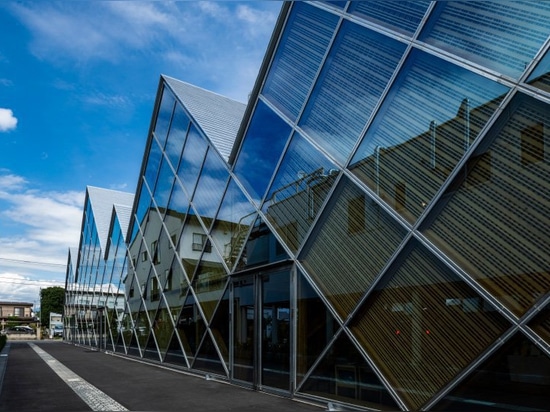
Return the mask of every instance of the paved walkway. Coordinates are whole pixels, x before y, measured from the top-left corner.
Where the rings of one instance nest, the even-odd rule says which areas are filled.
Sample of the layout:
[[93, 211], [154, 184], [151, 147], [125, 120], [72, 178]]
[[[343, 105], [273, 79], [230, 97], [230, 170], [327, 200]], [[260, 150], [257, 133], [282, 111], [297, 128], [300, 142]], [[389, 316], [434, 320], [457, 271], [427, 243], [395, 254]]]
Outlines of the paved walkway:
[[117, 410], [144, 411], [260, 411], [264, 412], [287, 411], [313, 411], [320, 412], [326, 409], [310, 404], [249, 390], [232, 385], [185, 374], [165, 368], [75, 346], [58, 341], [13, 341], [8, 343], [0, 355], [0, 411], [113, 411]]

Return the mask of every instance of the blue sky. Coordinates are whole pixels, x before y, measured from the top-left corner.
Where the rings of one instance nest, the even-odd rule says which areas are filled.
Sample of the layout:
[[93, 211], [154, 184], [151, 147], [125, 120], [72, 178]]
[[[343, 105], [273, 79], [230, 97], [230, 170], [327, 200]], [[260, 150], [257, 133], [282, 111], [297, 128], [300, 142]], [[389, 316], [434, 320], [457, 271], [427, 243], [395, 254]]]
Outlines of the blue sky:
[[39, 302], [39, 288], [64, 284], [68, 248], [78, 246], [85, 187], [89, 185], [131, 192], [135, 191], [160, 74], [165, 74], [243, 102], [251, 91], [281, 6], [280, 1], [224, 1], [206, 2], [184, 1], [117, 1], [41, 0], [27, 1], [1, 0], [0, 5], [0, 166], [0, 300]]

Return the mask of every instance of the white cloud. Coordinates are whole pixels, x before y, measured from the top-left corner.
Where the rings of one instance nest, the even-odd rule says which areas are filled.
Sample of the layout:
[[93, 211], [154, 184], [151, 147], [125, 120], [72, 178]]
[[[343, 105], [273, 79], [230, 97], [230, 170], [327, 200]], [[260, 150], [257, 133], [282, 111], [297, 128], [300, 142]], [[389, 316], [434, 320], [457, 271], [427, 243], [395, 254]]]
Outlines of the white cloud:
[[16, 128], [18, 121], [18, 119], [13, 115], [13, 111], [11, 109], [1, 108], [0, 109], [0, 132], [4, 132], [9, 131]]
[[78, 246], [82, 217], [82, 210], [84, 199], [84, 192], [69, 191], [65, 192], [47, 192], [31, 188], [29, 182], [22, 177], [12, 174], [5, 170], [0, 170], [0, 300], [18, 300], [33, 301], [32, 296], [37, 300], [40, 287], [64, 286], [69, 247]]

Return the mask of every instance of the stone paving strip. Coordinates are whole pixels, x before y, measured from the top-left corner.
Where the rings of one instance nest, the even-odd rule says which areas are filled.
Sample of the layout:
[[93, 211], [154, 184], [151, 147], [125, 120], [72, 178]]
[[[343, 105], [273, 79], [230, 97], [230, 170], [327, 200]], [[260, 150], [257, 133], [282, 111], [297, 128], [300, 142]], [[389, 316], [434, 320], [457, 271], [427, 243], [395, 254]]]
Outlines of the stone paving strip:
[[129, 410], [123, 406], [73, 372], [42, 349], [34, 344], [29, 342], [29, 345], [64, 382], [94, 411], [125, 411]]

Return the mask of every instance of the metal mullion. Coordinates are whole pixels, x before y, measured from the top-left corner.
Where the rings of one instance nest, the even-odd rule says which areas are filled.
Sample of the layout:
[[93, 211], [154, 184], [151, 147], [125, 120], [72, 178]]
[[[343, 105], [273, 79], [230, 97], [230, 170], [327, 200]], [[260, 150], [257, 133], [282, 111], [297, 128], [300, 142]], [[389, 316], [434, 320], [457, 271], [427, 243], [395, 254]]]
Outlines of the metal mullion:
[[331, 14], [339, 16], [339, 19], [335, 26], [333, 32], [332, 37], [328, 43], [323, 57], [320, 62], [319, 66], [310, 86], [309, 90], [305, 96], [302, 106], [297, 115], [294, 123], [298, 125], [311, 97], [313, 91], [319, 79], [320, 75], [323, 70], [325, 63], [333, 48], [334, 43], [340, 31], [342, 24], [344, 20], [342, 12], [338, 13], [339, 12], [335, 13], [335, 10], [322, 7], [318, 7], [314, 2], [306, 2], [310, 5], [317, 8], [321, 8]]
[[305, 374], [300, 384], [296, 386], [296, 392], [300, 391], [303, 385], [309, 378], [318, 365], [323, 361], [325, 356], [335, 343], [343, 331], [343, 327], [340, 325], [339, 329], [333, 336], [325, 347], [320, 353], [317, 358]]
[[406, 404], [399, 396], [395, 390], [393, 386], [386, 378], [384, 374], [377, 366], [368, 353], [364, 350], [363, 346], [359, 343], [351, 331], [347, 326], [344, 326], [344, 332], [348, 337], [352, 343], [363, 357], [366, 361], [369, 366], [392, 397], [393, 399], [404, 412], [410, 409]]
[[503, 334], [468, 366], [460, 371], [450, 383], [430, 399], [420, 410], [424, 411], [429, 410], [439, 402], [444, 397], [455, 388], [479, 366], [484, 362], [492, 355], [518, 331], [518, 325], [513, 325]]
[[518, 324], [518, 317], [515, 315], [504, 305], [488, 291], [477, 282], [476, 279], [471, 276], [443, 252], [429, 241], [427, 238], [420, 233], [415, 231], [413, 235], [424, 247], [450, 270], [462, 281], [464, 282], [486, 301], [490, 302], [509, 322], [517, 326]]
[[470, 159], [475, 152], [478, 146], [483, 142], [494, 125], [500, 119], [501, 115], [508, 107], [508, 105], [516, 94], [517, 88], [514, 87], [509, 90], [507, 94], [489, 119], [485, 124], [474, 141], [470, 143], [469, 149], [465, 151], [461, 158], [454, 167], [454, 168], [440, 187], [439, 190], [434, 193], [431, 200], [417, 219], [413, 226], [413, 231], [418, 231], [436, 205], [443, 196], [448, 188]]

